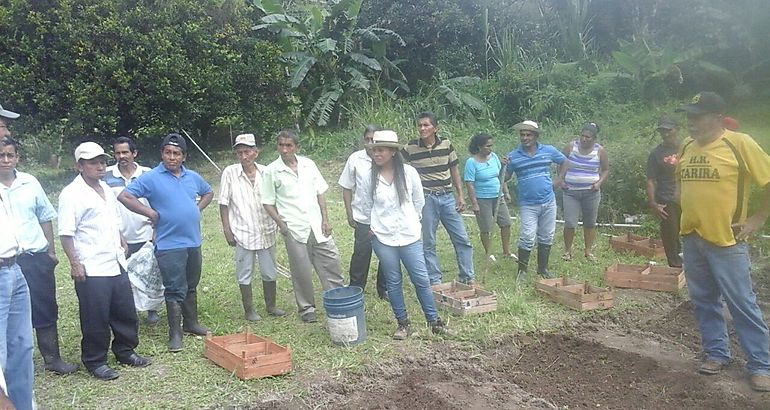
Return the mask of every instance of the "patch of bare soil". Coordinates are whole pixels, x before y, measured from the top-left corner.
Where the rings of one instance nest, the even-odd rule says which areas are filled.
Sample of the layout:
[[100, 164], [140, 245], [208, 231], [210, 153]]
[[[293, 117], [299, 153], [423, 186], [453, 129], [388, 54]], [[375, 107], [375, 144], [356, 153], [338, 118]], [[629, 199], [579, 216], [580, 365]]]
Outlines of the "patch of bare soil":
[[[700, 340], [690, 303], [679, 296], [662, 293], [624, 290], [616, 292], [616, 300], [631, 304], [647, 301], [638, 309], [602, 312], [565, 324], [556, 333], [509, 335], [487, 346], [468, 347], [450, 342], [433, 344], [431, 354], [419, 356], [405, 354], [398, 358], [367, 367], [360, 372], [346, 374], [339, 378], [321, 377], [309, 382], [304, 394], [273, 398], [256, 405], [261, 409], [335, 408], [354, 409], [537, 409], [551, 408], [572, 409], [678, 409], [687, 408], [710, 409], [770, 409], [770, 394], [759, 394], [749, 390], [739, 348], [732, 337], [736, 361], [718, 376], [697, 375]], [[766, 317], [770, 311], [770, 272], [764, 269], [755, 276], [755, 289]]]

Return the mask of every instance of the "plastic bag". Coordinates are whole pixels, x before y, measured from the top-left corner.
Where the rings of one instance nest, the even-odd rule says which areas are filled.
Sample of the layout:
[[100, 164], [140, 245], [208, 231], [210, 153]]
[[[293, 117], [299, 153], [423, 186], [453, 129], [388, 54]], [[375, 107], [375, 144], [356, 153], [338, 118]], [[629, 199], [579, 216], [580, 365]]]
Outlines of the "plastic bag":
[[164, 289], [160, 272], [154, 253], [154, 244], [148, 241], [145, 245], [129, 257], [127, 261], [127, 271], [131, 285], [136, 311], [158, 310], [164, 302]]

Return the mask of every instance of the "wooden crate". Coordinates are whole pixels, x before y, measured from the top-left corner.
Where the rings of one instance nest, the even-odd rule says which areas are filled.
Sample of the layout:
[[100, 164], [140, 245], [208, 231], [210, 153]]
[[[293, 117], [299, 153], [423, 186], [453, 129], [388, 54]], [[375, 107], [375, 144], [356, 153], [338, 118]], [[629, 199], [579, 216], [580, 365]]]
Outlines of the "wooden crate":
[[684, 287], [686, 283], [683, 268], [673, 268], [665, 266], [647, 265], [631, 265], [616, 263], [605, 269], [605, 280], [607, 284], [615, 287], [643, 289], [657, 291], [675, 292]]
[[441, 308], [453, 314], [460, 315], [475, 314], [495, 311], [497, 308], [497, 297], [495, 293], [454, 281], [450, 283], [444, 283], [432, 286], [433, 293], [436, 304]]
[[612, 237], [610, 240], [610, 244], [613, 249], [620, 251], [626, 251], [650, 258], [665, 257], [665, 250], [662, 241], [658, 239], [644, 237], [630, 233], [625, 233], [627, 234]]
[[292, 370], [292, 358], [290, 346], [284, 347], [274, 343], [271, 339], [253, 335], [247, 328], [246, 332], [223, 336], [213, 336], [209, 333], [206, 337], [204, 355], [220, 366], [232, 372], [242, 380], [286, 374]]
[[538, 280], [536, 284], [536, 289], [546, 297], [556, 302], [577, 310], [610, 309], [613, 305], [613, 292], [609, 289], [595, 286], [564, 277], [565, 278], [543, 279]]

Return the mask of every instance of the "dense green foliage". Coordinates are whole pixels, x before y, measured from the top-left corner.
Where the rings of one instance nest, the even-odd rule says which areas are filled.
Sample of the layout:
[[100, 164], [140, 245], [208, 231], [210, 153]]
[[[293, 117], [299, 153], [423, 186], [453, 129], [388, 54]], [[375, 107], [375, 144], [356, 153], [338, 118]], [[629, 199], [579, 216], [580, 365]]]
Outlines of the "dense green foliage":
[[168, 0], [161, 1], [74, 0], [22, 1], [7, 1], [0, 12], [0, 34], [4, 39], [0, 46], [5, 62], [0, 68], [3, 105], [22, 112], [29, 127], [66, 121], [50, 131], [72, 141], [87, 135], [105, 138], [118, 134], [130, 134], [157, 138], [158, 134], [183, 128], [208, 136], [214, 125], [223, 124], [240, 128], [271, 130], [284, 125], [289, 113], [285, 73], [278, 61], [280, 50], [276, 45], [254, 37], [251, 28], [253, 10], [235, 1]]

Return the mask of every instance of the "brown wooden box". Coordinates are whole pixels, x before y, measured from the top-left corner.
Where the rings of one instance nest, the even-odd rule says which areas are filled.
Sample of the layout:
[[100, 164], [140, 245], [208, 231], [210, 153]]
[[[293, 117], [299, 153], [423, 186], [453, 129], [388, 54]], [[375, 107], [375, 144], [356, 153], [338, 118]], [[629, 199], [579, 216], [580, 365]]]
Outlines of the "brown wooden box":
[[650, 258], [665, 257], [665, 250], [662, 241], [658, 239], [649, 238], [629, 233], [626, 234], [612, 237], [610, 240], [610, 244], [613, 249], [620, 251], [627, 251], [632, 252], [638, 255]]
[[248, 330], [244, 332], [225, 336], [213, 336], [209, 333], [206, 337], [204, 355], [220, 366], [232, 372], [239, 378], [243, 380], [286, 374], [292, 370], [292, 359], [290, 346], [284, 347], [274, 343], [271, 339], [253, 335]]
[[615, 287], [643, 289], [657, 291], [675, 292], [684, 287], [686, 282], [684, 272], [682, 268], [673, 268], [665, 266], [645, 265], [631, 265], [616, 263], [605, 269], [605, 280], [607, 284]]
[[556, 302], [577, 310], [610, 309], [613, 305], [613, 292], [609, 289], [595, 286], [564, 277], [565, 278], [541, 279], [536, 283], [536, 289], [546, 297]]
[[460, 315], [475, 314], [493, 311], [497, 310], [497, 297], [495, 293], [454, 281], [450, 283], [444, 283], [432, 286], [433, 293], [436, 304], [440, 307], [453, 314]]

